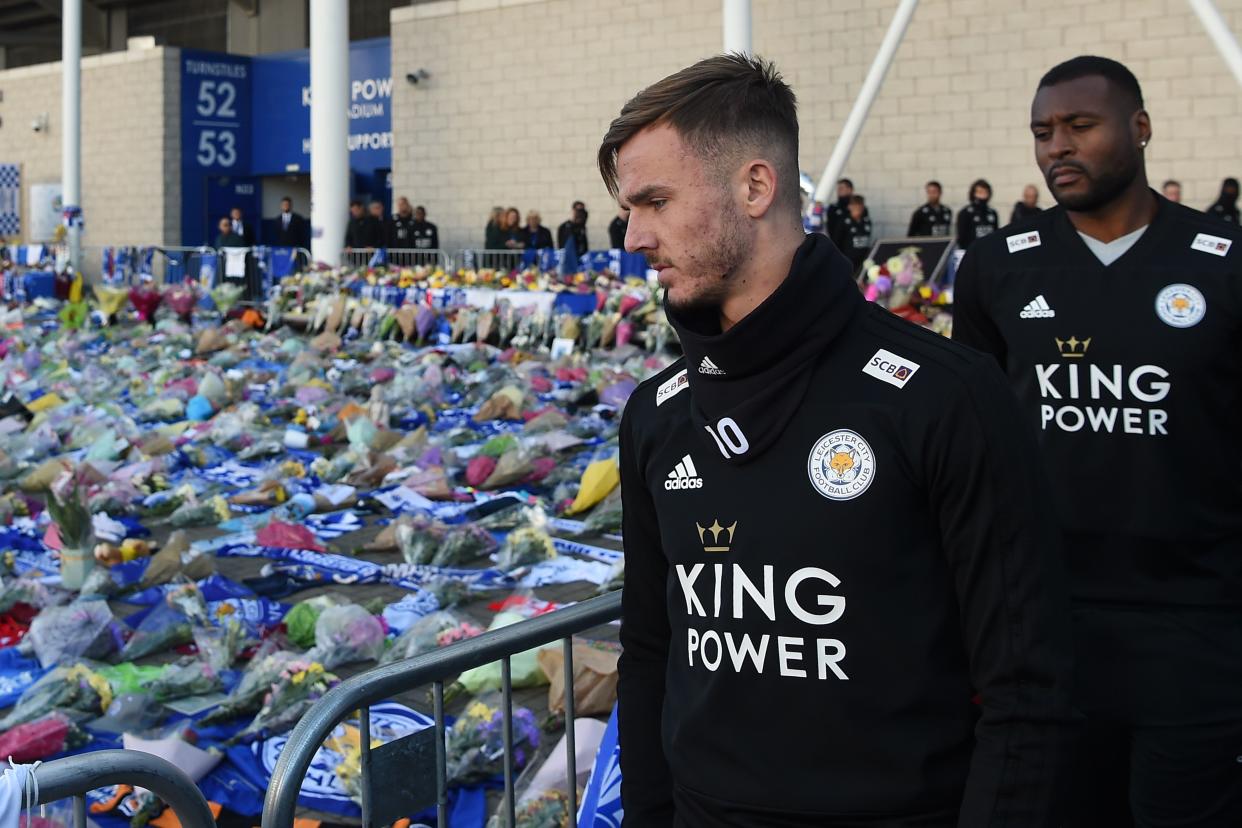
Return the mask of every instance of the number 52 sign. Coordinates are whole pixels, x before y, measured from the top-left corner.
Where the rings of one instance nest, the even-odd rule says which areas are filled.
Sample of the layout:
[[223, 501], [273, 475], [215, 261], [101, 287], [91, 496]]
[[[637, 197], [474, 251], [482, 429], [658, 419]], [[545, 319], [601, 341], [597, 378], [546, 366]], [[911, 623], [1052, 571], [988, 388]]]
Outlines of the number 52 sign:
[[182, 165], [205, 172], [247, 174], [250, 170], [250, 135], [251, 131], [250, 90], [250, 68], [247, 59], [186, 50], [182, 52]]

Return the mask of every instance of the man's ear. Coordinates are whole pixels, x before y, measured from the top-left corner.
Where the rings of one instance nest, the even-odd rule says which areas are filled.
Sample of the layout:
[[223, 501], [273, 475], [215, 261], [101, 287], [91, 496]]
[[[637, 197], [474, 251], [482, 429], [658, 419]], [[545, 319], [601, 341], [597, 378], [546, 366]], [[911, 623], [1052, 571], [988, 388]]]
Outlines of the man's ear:
[[1152, 128], [1150, 116], [1146, 110], [1141, 110], [1133, 116], [1133, 127], [1137, 135], [1139, 143], [1144, 147], [1152, 140]]
[[755, 219], [762, 218], [771, 208], [777, 196], [777, 173], [772, 163], [762, 159], [753, 159], [745, 166], [745, 211], [748, 216]]

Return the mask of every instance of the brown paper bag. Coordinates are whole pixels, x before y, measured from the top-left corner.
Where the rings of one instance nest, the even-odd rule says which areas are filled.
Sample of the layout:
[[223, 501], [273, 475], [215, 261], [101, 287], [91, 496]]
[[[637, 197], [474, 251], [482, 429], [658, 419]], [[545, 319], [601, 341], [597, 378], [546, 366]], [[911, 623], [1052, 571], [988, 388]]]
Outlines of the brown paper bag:
[[[572, 647], [573, 657], [573, 677], [575, 712], [576, 716], [604, 715], [610, 713], [616, 701], [618, 677], [617, 666], [620, 652], [603, 649], [575, 640]], [[537, 657], [540, 667], [550, 680], [549, 695], [549, 710], [553, 713], [564, 712], [564, 660], [562, 647], [539, 650]]]

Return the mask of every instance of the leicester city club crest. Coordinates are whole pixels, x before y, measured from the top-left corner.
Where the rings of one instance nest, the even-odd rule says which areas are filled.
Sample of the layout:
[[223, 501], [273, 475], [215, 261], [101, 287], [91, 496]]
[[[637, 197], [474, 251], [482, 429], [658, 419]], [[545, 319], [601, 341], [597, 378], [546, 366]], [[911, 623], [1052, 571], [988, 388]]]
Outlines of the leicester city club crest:
[[1202, 293], [1193, 286], [1185, 284], [1172, 284], [1160, 291], [1156, 298], [1155, 307], [1158, 317], [1167, 324], [1176, 328], [1189, 328], [1197, 324], [1204, 318], [1206, 311], [1206, 300]]
[[815, 490], [828, 499], [843, 501], [855, 498], [864, 493], [871, 484], [875, 475], [875, 459], [870, 445], [856, 432], [846, 429], [838, 429], [824, 435], [813, 445], [808, 458], [808, 476]]

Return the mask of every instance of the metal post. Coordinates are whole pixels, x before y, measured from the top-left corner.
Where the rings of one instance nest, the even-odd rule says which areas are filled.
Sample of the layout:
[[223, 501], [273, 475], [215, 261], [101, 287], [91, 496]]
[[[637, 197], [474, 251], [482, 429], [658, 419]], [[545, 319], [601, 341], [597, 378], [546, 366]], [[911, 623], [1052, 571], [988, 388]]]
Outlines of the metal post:
[[573, 657], [573, 639], [571, 635], [563, 640], [563, 674], [567, 761], [568, 809], [572, 819], [576, 819], [577, 809], [577, 776], [575, 692]]
[[447, 780], [444, 702], [444, 688], [443, 681], [436, 681], [433, 685], [436, 749], [437, 801], [437, 828], [447, 828]]
[[516, 822], [515, 772], [513, 748], [511, 660], [507, 655], [501, 662], [502, 668], [503, 732], [504, 792], [504, 805], [505, 825], [509, 828], [515, 828]]
[[841, 174], [866, 121], [870, 109], [882, 86], [885, 76], [918, 4], [918, 0], [901, 0], [860, 90], [857, 98], [819, 181], [814, 198], [808, 204], [807, 210], [813, 209], [814, 201], [828, 202], [834, 186]]
[[1212, 0], [1188, 0], [1189, 4], [1200, 20], [1204, 28], [1237, 81], [1242, 85], [1242, 49], [1232, 31]]
[[316, 262], [338, 263], [345, 234], [349, 196], [348, 107], [349, 103], [349, 49], [348, 0], [310, 0], [311, 160], [311, 201], [312, 251]]
[[736, 53], [750, 55], [752, 51], [752, 25], [751, 4], [750, 0], [722, 0], [723, 46], [723, 51], [727, 53]]
[[[62, 18], [62, 201], [67, 213], [81, 208], [81, 175], [80, 171], [81, 149], [81, 68], [82, 0], [63, 0]], [[69, 267], [71, 272], [81, 267], [81, 241], [78, 221], [76, 215], [69, 223], [67, 235], [69, 250]]]
[[359, 729], [361, 800], [362, 828], [372, 828], [372, 816], [373, 808], [370, 777], [371, 771], [371, 756], [370, 713], [369, 706], [365, 705], [359, 709]]

